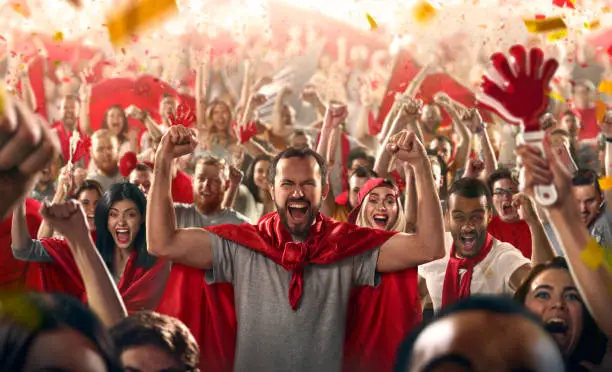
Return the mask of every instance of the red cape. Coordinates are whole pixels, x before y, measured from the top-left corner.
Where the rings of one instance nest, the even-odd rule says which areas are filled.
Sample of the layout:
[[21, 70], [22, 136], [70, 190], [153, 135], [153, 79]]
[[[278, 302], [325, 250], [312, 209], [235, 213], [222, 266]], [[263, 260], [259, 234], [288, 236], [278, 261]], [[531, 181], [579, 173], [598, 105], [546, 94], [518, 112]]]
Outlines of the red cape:
[[[31, 263], [23, 261], [17, 260], [13, 257], [11, 246], [12, 239], [11, 234], [12, 215], [0, 223], [0, 292], [8, 290], [24, 290], [26, 274]], [[34, 199], [26, 198], [26, 217], [27, 225], [31, 238], [35, 239], [42, 219], [39, 213], [40, 203]]]
[[[54, 261], [53, 263], [32, 263], [28, 273], [27, 284], [28, 289], [46, 292], [61, 292], [75, 297], [85, 302], [86, 298], [85, 288], [79, 271], [66, 239], [46, 238], [40, 241]], [[166, 282], [168, 274], [166, 267], [167, 261], [158, 259], [152, 268], [146, 269], [135, 265], [136, 253], [132, 253], [128, 260], [123, 274], [117, 286], [129, 313], [145, 310], [155, 309], [158, 304], [162, 291], [158, 288], [163, 288]]]
[[[284, 227], [277, 213], [271, 213], [261, 218], [257, 225], [222, 225], [205, 228], [210, 232], [261, 253], [286, 268], [294, 268], [292, 283], [299, 281], [295, 278], [301, 271], [300, 267], [306, 264], [327, 264], [362, 253], [380, 246], [396, 232], [360, 228], [354, 225], [335, 221], [320, 215], [311, 229], [310, 239], [306, 242], [307, 250], [294, 250], [298, 244], [290, 244], [291, 248], [284, 245], [292, 240]], [[159, 312], [176, 317], [184, 322], [195, 336], [200, 346], [201, 356], [201, 369], [214, 372], [232, 371], [236, 338], [236, 320], [232, 285], [224, 284], [207, 285], [204, 280], [204, 271], [177, 264], [173, 264], [167, 289], [158, 309]], [[355, 349], [373, 346], [366, 343], [362, 337], [368, 338], [373, 330], [348, 329], [347, 334], [350, 338], [353, 331], [355, 340], [347, 340], [347, 355], [353, 355], [370, 351]], [[349, 320], [363, 320], [368, 314], [359, 313], [366, 307], [360, 307], [352, 300], [348, 313]], [[392, 365], [397, 344], [395, 344], [388, 360], [384, 365]], [[413, 294], [402, 292], [402, 296], [410, 298], [418, 297], [418, 290]], [[383, 296], [390, 300], [396, 296], [389, 291]], [[406, 276], [417, 275], [413, 270], [407, 270]], [[412, 304], [409, 313], [421, 304]], [[382, 303], [378, 306], [391, 306], [394, 304]], [[372, 349], [371, 355], [382, 355]], [[352, 321], [347, 325], [355, 326], [356, 321]], [[415, 319], [411, 319], [407, 322], [412, 323]]]

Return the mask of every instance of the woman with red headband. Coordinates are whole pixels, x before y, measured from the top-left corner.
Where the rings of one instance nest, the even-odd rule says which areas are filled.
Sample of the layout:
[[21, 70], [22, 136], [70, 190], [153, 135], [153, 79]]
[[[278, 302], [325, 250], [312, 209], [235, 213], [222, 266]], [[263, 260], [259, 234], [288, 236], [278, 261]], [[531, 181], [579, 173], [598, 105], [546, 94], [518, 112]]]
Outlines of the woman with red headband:
[[[345, 353], [345, 365], [352, 371], [368, 372], [373, 371], [392, 371], [396, 351], [401, 341], [422, 319], [422, 313], [419, 293], [417, 267], [395, 273], [380, 274], [380, 281], [378, 287], [359, 287], [352, 291], [350, 308], [355, 310], [347, 320], [347, 329], [350, 330], [346, 338]], [[358, 196], [359, 203], [348, 216], [348, 221], [359, 226], [391, 231], [407, 232], [411, 229], [404, 212], [398, 188], [391, 181], [380, 178], [371, 178], [360, 190]], [[367, 344], [357, 344], [359, 340], [367, 340]]]

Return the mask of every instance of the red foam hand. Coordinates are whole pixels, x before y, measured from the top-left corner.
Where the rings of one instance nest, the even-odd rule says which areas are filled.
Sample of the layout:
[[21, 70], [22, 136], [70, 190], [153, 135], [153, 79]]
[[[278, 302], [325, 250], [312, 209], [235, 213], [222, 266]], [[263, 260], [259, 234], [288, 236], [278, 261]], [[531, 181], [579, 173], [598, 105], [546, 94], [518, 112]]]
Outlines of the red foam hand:
[[196, 120], [196, 117], [194, 113], [192, 113], [188, 105], [183, 103], [177, 107], [176, 114], [170, 114], [169, 117], [172, 126], [177, 125], [181, 125], [185, 127], [188, 127], [194, 124]]
[[72, 159], [74, 163], [78, 161], [82, 158], [88, 155], [90, 151], [92, 143], [90, 137], [84, 136], [79, 139], [72, 155]]
[[514, 124], [524, 126], [525, 131], [539, 130], [539, 117], [547, 111], [549, 86], [558, 66], [558, 62], [552, 58], [545, 62], [542, 50], [538, 48], [532, 48], [528, 56], [524, 46], [516, 45], [510, 49], [510, 53], [513, 58], [513, 69], [510, 61], [501, 53], [496, 53], [491, 58], [492, 65], [501, 78], [503, 82], [501, 87], [485, 75], [481, 86], [481, 93], [478, 97], [478, 102], [481, 107], [494, 111], [507, 121]]
[[253, 137], [257, 135], [257, 128], [255, 122], [249, 122], [242, 126], [235, 122], [232, 125], [240, 143], [244, 143], [248, 141]]
[[133, 170], [134, 170], [138, 163], [137, 157], [135, 153], [133, 152], [128, 152], [120, 159], [119, 164], [119, 170], [123, 177], [128, 177]]

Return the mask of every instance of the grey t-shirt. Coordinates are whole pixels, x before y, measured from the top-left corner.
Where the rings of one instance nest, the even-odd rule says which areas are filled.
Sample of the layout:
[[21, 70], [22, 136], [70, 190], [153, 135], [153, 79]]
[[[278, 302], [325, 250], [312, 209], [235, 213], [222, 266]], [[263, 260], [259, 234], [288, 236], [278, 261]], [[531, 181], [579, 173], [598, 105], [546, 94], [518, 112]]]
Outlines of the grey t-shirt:
[[238, 225], [250, 221], [247, 217], [231, 209], [225, 209], [218, 213], [209, 215], [205, 215], [199, 212], [194, 204], [174, 203], [177, 226], [179, 228], [204, 227], [225, 224], [233, 224]]
[[594, 237], [603, 248], [612, 249], [612, 217], [611, 213], [605, 208], [589, 229], [590, 235]]
[[94, 180], [100, 183], [104, 191], [108, 190], [113, 184], [126, 182], [126, 179], [120, 174], [122, 173], [118, 172], [113, 176], [110, 177], [96, 172], [90, 172], [87, 177], [88, 180]]
[[379, 249], [374, 250], [327, 265], [308, 265], [304, 270], [302, 295], [297, 311], [292, 310], [288, 296], [292, 273], [262, 254], [212, 234], [211, 243], [213, 258], [212, 270], [206, 270], [206, 280], [208, 284], [224, 282], [232, 283], [234, 288], [236, 314], [238, 326], [234, 371], [265, 371], [318, 372], [341, 371], [342, 367], [347, 308], [351, 289], [355, 286], [376, 286], [376, 271]]

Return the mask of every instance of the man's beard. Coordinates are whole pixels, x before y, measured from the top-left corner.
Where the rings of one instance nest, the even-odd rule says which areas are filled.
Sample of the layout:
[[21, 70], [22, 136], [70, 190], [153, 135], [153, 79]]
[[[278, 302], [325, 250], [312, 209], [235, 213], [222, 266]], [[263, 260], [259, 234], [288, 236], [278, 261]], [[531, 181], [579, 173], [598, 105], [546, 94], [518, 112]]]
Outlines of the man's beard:
[[206, 215], [211, 214], [217, 211], [220, 207], [223, 201], [223, 195], [218, 195], [214, 197], [203, 198], [196, 193], [194, 196], [194, 203], [196, 207], [199, 212]]
[[[285, 206], [286, 207], [282, 207], [274, 200], [275, 207], [279, 215], [284, 226], [291, 235], [295, 238], [301, 241], [307, 240], [309, 234], [310, 228], [315, 220], [318, 213], [321, 205], [321, 201], [315, 205], [311, 205], [310, 202], [303, 198], [301, 199], [290, 199], [286, 201]], [[287, 205], [292, 202], [303, 202], [308, 203], [309, 207], [308, 206], [307, 217], [304, 223], [300, 226], [296, 226], [292, 229], [289, 225], [287, 216], [288, 212]]]

